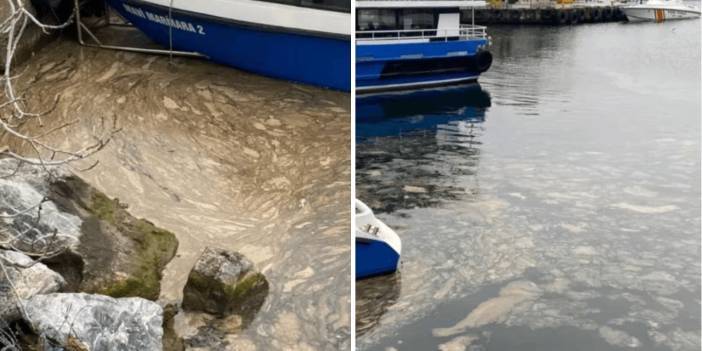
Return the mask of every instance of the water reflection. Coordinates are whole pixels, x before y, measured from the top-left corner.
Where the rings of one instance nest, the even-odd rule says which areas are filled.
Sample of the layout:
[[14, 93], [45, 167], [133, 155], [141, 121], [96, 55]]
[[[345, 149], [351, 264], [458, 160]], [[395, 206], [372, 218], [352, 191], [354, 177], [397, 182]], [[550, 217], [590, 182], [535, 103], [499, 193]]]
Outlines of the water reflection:
[[[476, 174], [480, 153], [479, 137], [483, 132], [482, 124], [485, 120], [485, 113], [490, 104], [490, 95], [477, 84], [470, 85], [441, 89], [425, 90], [402, 94], [395, 94], [366, 97], [357, 100], [357, 194], [378, 213], [393, 212], [399, 209], [436, 206], [445, 200], [458, 198], [466, 194], [473, 194], [478, 190], [465, 182], [456, 182], [458, 176]], [[456, 159], [456, 162], [446, 162], [446, 158]]]
[[356, 335], [359, 336], [364, 334], [379, 323], [381, 318], [391, 306], [393, 306], [399, 297], [401, 290], [401, 273], [398, 273], [361, 280], [356, 281]]
[[357, 139], [362, 140], [375, 137], [390, 136], [398, 136], [404, 133], [422, 130], [434, 130], [440, 125], [455, 121], [465, 121], [482, 122], [485, 118], [485, 109], [490, 106], [490, 96], [478, 83], [453, 87], [422, 90], [406, 93], [398, 93], [363, 96], [356, 98], [357, 124]]

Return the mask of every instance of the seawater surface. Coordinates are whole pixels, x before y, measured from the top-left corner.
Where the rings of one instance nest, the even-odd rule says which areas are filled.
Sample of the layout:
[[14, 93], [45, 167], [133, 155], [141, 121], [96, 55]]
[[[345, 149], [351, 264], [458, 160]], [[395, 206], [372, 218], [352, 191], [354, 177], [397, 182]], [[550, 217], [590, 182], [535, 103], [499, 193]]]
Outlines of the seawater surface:
[[364, 350], [700, 350], [700, 22], [696, 21], [633, 24], [619, 23], [558, 27], [489, 27], [495, 63], [476, 85], [408, 93], [361, 97], [357, 101], [357, 194], [403, 239], [402, 265], [399, 274], [357, 282], [357, 318], [358, 348]]

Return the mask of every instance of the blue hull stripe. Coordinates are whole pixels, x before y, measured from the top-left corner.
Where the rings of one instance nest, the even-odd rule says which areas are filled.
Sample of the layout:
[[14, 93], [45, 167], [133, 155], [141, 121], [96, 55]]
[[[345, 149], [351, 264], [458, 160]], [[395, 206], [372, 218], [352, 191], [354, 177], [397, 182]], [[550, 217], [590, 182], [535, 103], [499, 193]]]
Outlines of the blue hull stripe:
[[[350, 91], [350, 40], [343, 38], [324, 37], [311, 34], [273, 31], [269, 28], [265, 29], [213, 20], [202, 17], [173, 12], [172, 18], [176, 21], [172, 24], [173, 46], [175, 50], [198, 52], [205, 55], [213, 61], [262, 75], [346, 91]], [[164, 21], [168, 16], [168, 12], [159, 7], [121, 0], [107, 0], [112, 7], [154, 41], [165, 47], [169, 47], [169, 27]]]
[[397, 269], [400, 255], [386, 243], [382, 241], [362, 241], [356, 240], [355, 248], [356, 248], [355, 256], [356, 268], [356, 279], [360, 279], [395, 272]]

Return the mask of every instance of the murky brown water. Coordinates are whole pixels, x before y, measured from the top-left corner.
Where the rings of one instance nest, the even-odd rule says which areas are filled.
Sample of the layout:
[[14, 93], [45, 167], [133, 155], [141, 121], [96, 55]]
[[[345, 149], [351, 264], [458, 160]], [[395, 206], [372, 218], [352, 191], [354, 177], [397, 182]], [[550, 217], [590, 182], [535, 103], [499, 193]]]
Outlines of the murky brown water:
[[270, 293], [259, 314], [247, 330], [230, 338], [236, 349], [335, 350], [349, 348], [350, 262], [348, 229], [350, 225], [350, 96], [346, 94], [265, 78], [196, 59], [177, 58], [170, 65], [168, 57], [137, 54], [81, 47], [71, 39], [63, 39], [50, 45], [29, 62], [21, 83], [33, 82], [26, 95], [33, 106], [50, 106], [55, 96], [61, 97], [57, 108], [44, 119], [47, 129], [76, 118], [81, 119], [77, 125], [51, 136], [50, 140], [65, 147], [82, 145], [93, 132], [103, 129], [102, 120], [115, 118], [122, 129], [105, 149], [92, 158], [100, 163], [93, 170], [77, 172], [97, 188], [129, 205], [129, 211], [175, 233], [180, 243], [178, 254], [166, 269], [162, 284], [161, 300], [165, 303], [179, 300], [189, 271], [205, 246], [238, 250], [254, 261], [270, 281]]

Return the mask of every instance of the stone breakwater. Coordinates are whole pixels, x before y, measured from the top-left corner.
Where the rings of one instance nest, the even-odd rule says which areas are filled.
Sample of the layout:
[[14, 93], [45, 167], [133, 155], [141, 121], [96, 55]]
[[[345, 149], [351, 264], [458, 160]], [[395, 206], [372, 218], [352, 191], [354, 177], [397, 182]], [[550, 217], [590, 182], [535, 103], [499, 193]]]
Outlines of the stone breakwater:
[[[596, 23], [617, 22], [626, 21], [626, 17], [618, 6], [569, 6], [567, 7], [525, 8], [484, 8], [475, 10], [475, 23], [483, 25], [503, 24], [518, 25], [573, 25], [589, 23]], [[462, 22], [467, 24], [471, 23], [471, 10], [464, 10], [462, 13]]]
[[[229, 344], [245, 350], [335, 350], [349, 348], [350, 249], [348, 244], [350, 181], [350, 95], [256, 76], [201, 60], [169, 58], [80, 47], [72, 41], [58, 40], [27, 63], [26, 74], [18, 84], [29, 88], [26, 96], [31, 106], [51, 106], [57, 96], [60, 102], [44, 120], [44, 130], [29, 122], [23, 129], [39, 132], [76, 119], [80, 122], [45, 139], [64, 148], [84, 145], [114, 120], [121, 131], [93, 159], [72, 166], [85, 182], [128, 206], [129, 212], [175, 234], [179, 244], [176, 254], [163, 271], [159, 301], [164, 306], [179, 305], [190, 270], [207, 246], [242, 253], [265, 275], [269, 285], [268, 297], [249, 325], [223, 338]], [[172, 322], [182, 335], [191, 335], [191, 325], [182, 322], [210, 318], [191, 311], [177, 313]], [[0, 143], [27, 152], [29, 148], [0, 135]], [[90, 170], [79, 171], [97, 160], [99, 164]]]

